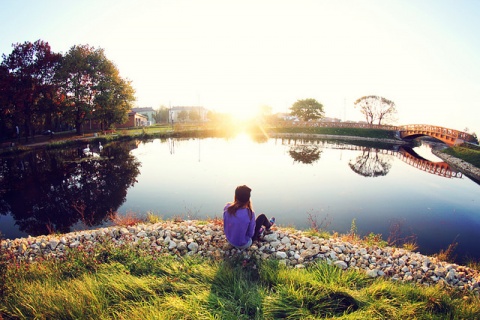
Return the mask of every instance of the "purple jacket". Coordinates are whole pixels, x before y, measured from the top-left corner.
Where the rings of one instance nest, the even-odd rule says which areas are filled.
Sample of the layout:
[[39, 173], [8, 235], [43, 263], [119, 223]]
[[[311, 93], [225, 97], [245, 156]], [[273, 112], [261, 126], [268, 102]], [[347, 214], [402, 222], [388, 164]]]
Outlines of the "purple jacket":
[[245, 208], [239, 209], [236, 212], [234, 216], [227, 212], [227, 208], [233, 203], [229, 203], [225, 206], [223, 215], [224, 223], [224, 232], [227, 239], [229, 243], [235, 246], [239, 247], [245, 245], [253, 237], [255, 229], [255, 214], [253, 211], [251, 220], [248, 213], [249, 209]]

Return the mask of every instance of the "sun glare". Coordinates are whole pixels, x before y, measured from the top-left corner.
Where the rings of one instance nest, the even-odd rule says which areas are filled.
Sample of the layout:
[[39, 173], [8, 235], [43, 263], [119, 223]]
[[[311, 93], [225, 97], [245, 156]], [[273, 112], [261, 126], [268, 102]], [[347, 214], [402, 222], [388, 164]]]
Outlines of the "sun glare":
[[236, 144], [240, 146], [244, 146], [250, 143], [251, 143], [251, 139], [249, 135], [245, 132], [241, 132], [236, 136], [234, 140]]
[[245, 121], [255, 120], [256, 116], [256, 115], [244, 113], [232, 113], [233, 120], [238, 121], [244, 122]]
[[253, 120], [257, 117], [257, 113], [255, 111], [245, 108], [243, 109], [241, 109], [230, 112], [230, 113], [234, 119], [235, 120], [240, 121], [244, 121]]

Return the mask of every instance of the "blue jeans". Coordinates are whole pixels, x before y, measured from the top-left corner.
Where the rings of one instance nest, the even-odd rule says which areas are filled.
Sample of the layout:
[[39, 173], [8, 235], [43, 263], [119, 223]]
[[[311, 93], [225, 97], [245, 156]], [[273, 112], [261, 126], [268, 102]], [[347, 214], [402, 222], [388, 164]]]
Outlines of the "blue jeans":
[[251, 237], [248, 242], [245, 245], [241, 246], [236, 246], [230, 243], [233, 246], [238, 249], [242, 250], [247, 248], [251, 246], [253, 241], [252, 241]]

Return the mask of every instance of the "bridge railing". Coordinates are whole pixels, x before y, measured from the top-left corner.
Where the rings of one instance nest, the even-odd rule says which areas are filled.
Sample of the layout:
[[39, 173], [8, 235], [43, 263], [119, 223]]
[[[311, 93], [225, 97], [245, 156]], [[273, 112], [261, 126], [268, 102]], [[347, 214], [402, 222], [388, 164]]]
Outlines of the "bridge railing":
[[446, 136], [457, 139], [461, 139], [467, 141], [474, 141], [476, 140], [474, 136], [464, 132], [448, 128], [437, 126], [421, 124], [413, 124], [411, 125], [398, 126], [400, 131], [421, 132]]

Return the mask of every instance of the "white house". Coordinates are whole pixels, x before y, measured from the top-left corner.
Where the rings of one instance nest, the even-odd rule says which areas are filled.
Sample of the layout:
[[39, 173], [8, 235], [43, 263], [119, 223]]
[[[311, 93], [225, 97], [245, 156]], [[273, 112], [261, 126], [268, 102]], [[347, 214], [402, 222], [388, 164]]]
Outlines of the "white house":
[[154, 108], [149, 107], [146, 107], [142, 108], [132, 108], [132, 111], [145, 116], [147, 119], [148, 124], [145, 125], [151, 124], [155, 124], [156, 123], [154, 118], [153, 115], [155, 114], [155, 110], [152, 109]]

